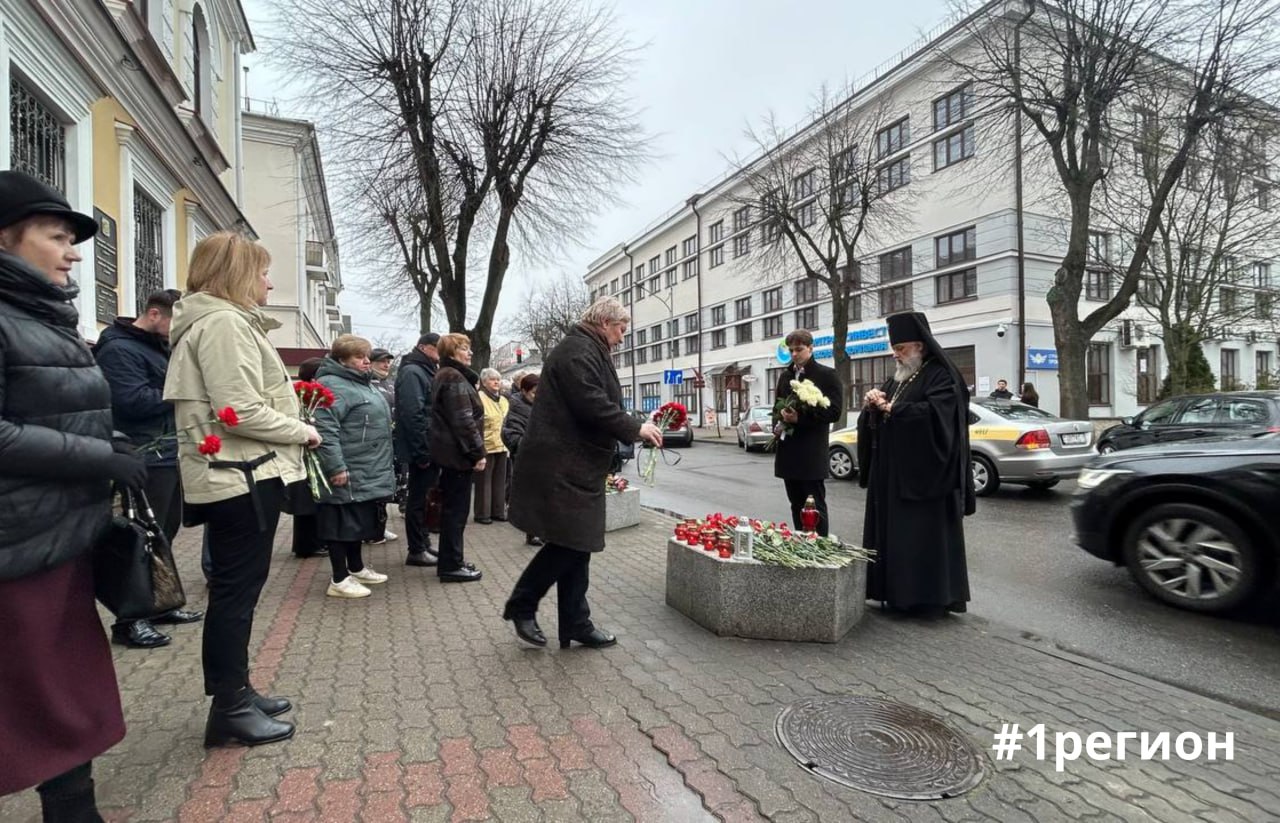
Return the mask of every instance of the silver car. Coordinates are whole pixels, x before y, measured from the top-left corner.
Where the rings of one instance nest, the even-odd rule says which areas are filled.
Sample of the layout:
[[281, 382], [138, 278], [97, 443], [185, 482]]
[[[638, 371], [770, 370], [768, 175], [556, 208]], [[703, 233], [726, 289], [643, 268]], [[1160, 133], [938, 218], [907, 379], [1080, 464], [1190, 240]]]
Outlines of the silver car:
[[[1013, 401], [977, 398], [969, 403], [971, 463], [977, 495], [982, 496], [993, 494], [1003, 482], [1045, 489], [1056, 486], [1062, 478], [1074, 478], [1091, 457], [1094, 436], [1092, 422], [1061, 419], [1040, 409]], [[857, 471], [857, 427], [849, 427], [831, 433], [829, 451], [829, 473], [835, 479], [851, 479]]]
[[772, 425], [771, 421], [772, 407], [768, 406], [757, 406], [752, 408], [741, 417], [736, 427], [737, 439], [738, 446], [748, 451], [765, 448], [772, 438]]

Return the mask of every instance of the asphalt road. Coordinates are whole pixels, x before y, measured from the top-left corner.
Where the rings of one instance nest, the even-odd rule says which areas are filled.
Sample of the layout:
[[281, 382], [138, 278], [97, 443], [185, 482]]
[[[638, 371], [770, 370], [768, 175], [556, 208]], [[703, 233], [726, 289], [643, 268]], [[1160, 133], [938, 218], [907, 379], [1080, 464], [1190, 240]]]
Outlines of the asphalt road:
[[[1126, 570], [1090, 556], [1074, 545], [1068, 503], [1075, 484], [1067, 481], [1050, 491], [1034, 491], [1008, 486], [979, 501], [978, 513], [965, 520], [972, 601], [968, 616], [951, 619], [984, 619], [1049, 642], [1063, 650], [1220, 699], [1280, 720], [1280, 603], [1267, 604], [1242, 617], [1216, 618], [1177, 610], [1152, 599], [1133, 582]], [[677, 465], [658, 464], [654, 487], [643, 487], [642, 504], [681, 515], [698, 516], [717, 511], [780, 520], [791, 520], [781, 482], [772, 476], [772, 455], [742, 452], [736, 446], [703, 442], [674, 452], [681, 457]], [[855, 482], [828, 481], [828, 499], [834, 533], [857, 541], [861, 539], [865, 493]], [[627, 477], [637, 483], [635, 463], [626, 468]]]

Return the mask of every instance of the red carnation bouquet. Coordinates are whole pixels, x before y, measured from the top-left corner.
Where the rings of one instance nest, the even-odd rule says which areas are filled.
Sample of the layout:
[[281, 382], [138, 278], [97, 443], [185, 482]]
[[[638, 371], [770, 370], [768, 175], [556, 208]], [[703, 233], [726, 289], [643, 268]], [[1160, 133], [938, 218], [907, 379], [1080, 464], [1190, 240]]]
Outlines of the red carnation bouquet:
[[203, 455], [211, 456], [221, 451], [222, 445], [221, 438], [215, 434], [210, 434], [199, 440], [194, 437], [193, 430], [219, 423], [227, 430], [239, 425], [239, 418], [234, 408], [228, 406], [214, 412], [212, 417], [204, 422], [186, 427], [172, 434], [163, 435], [139, 447], [139, 453], [153, 452], [159, 454], [164, 444], [168, 442], [183, 442], [184, 435], [188, 442], [196, 444], [198, 452]]
[[[315, 414], [318, 409], [331, 407], [336, 399], [330, 389], [319, 382], [298, 380], [293, 385], [300, 404], [301, 419], [310, 425], [315, 426]], [[323, 492], [332, 492], [331, 487], [320, 464], [319, 457], [313, 449], [304, 449], [304, 464], [306, 468], [308, 483], [313, 499], [319, 500]]]
[[[687, 409], [683, 404], [676, 402], [668, 402], [659, 407], [652, 415], [652, 422], [662, 431], [675, 431], [686, 425], [688, 418]], [[645, 485], [654, 486], [654, 475], [661, 448], [646, 446], [647, 452], [640, 470], [640, 476]]]

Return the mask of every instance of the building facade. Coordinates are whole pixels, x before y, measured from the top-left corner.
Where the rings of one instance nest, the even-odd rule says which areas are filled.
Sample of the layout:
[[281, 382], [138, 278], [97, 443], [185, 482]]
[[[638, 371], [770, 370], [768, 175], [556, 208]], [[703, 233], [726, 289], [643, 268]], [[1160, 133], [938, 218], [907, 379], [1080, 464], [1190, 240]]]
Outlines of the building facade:
[[[1046, 409], [1058, 411], [1057, 355], [1047, 295], [1065, 251], [1067, 226], [1054, 178], [1019, 166], [1024, 160], [947, 62], [929, 58], [938, 48], [965, 49], [964, 28], [958, 25], [918, 44], [843, 104], [885, 118], [871, 145], [881, 183], [910, 197], [909, 206], [860, 250], [856, 290], [850, 301], [847, 349], [854, 362], [848, 402], [881, 383], [892, 370], [885, 316], [898, 311], [922, 310], [977, 396], [986, 396], [999, 380], [1033, 382]], [[772, 404], [776, 383], [789, 358], [782, 338], [793, 329], [809, 329], [815, 336], [815, 356], [829, 362], [834, 348], [831, 297], [824, 284], [798, 275], [782, 276], [764, 266], [762, 255], [778, 236], [753, 216], [747, 177], [739, 171], [690, 196], [643, 231], [590, 263], [585, 279], [593, 295], [613, 294], [631, 308], [633, 326], [614, 356], [628, 406], [650, 410], [670, 399], [685, 403], [703, 425], [730, 425], [749, 406]], [[1163, 376], [1159, 326], [1137, 303], [1092, 340], [1087, 357], [1091, 417], [1110, 418], [1132, 415], [1154, 400]], [[1272, 311], [1274, 257], [1243, 261], [1255, 274], [1243, 291], [1259, 307], [1256, 321], [1217, 330], [1204, 350], [1223, 386], [1254, 386], [1276, 370], [1278, 343]], [[1091, 243], [1091, 268], [1082, 299], [1081, 316], [1111, 296], [1116, 276], [1111, 267], [1132, 241], [1100, 221]], [[778, 151], [801, 145], [810, 127], [804, 127]], [[1269, 162], [1255, 171], [1264, 186], [1275, 160], [1263, 152]], [[1138, 153], [1140, 147], [1120, 140], [1116, 152]], [[822, 197], [811, 190], [795, 196]]]
[[81, 333], [90, 340], [117, 315], [134, 316], [151, 290], [184, 286], [190, 251], [201, 237], [220, 229], [252, 230], [241, 209], [242, 164], [238, 107], [241, 56], [255, 47], [239, 0], [156, 0], [143, 4], [111, 0], [0, 0], [0, 95], [9, 113], [0, 132], [0, 165], [32, 173], [62, 191], [75, 208], [98, 217], [100, 235], [81, 249], [85, 259], [79, 268]]
[[246, 112], [241, 114], [245, 163], [245, 211], [272, 257], [271, 271], [273, 286], [265, 312], [283, 325], [268, 334], [274, 346], [305, 349], [326, 348], [336, 336], [350, 331], [350, 318], [342, 316], [338, 300], [342, 287], [338, 250], [315, 127], [309, 122]]

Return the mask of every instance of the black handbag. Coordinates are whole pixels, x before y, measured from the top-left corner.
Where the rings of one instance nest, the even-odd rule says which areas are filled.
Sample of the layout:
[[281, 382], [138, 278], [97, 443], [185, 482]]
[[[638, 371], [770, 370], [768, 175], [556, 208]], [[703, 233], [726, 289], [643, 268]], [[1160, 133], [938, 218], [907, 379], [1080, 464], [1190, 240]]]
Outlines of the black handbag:
[[137, 620], [151, 618], [185, 605], [186, 598], [175, 564], [170, 544], [157, 523], [145, 494], [140, 490], [123, 489], [121, 493], [121, 512], [113, 516], [109, 527], [94, 548], [92, 557], [96, 598], [120, 620]]

